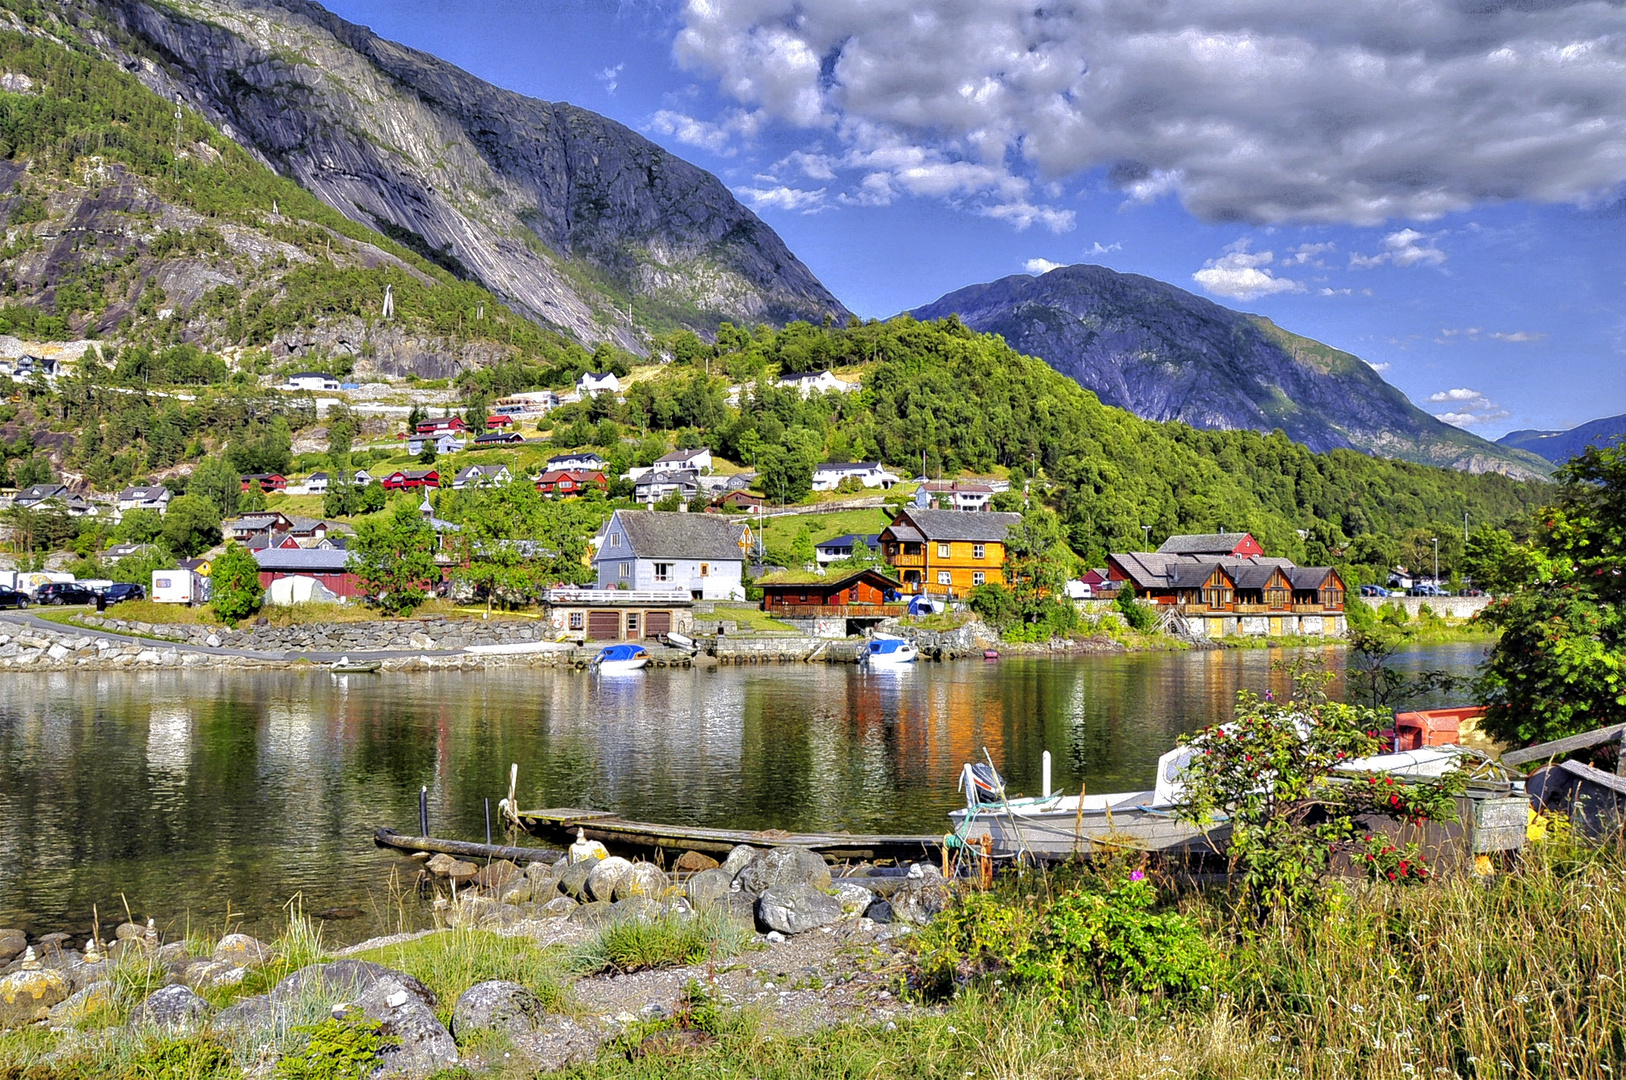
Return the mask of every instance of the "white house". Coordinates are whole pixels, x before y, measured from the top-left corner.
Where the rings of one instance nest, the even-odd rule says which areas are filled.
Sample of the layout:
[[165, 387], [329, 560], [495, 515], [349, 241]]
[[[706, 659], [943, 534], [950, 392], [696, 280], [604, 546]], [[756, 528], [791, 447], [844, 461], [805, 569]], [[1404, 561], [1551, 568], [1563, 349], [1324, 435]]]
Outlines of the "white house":
[[806, 398], [813, 394], [833, 391], [843, 393], [851, 392], [858, 389], [858, 383], [849, 383], [837, 378], [829, 371], [784, 375], [776, 382], [779, 387], [796, 389], [802, 397]]
[[426, 445], [434, 448], [437, 454], [450, 454], [464, 449], [466, 442], [460, 439], [452, 432], [444, 432], [438, 435], [416, 435], [409, 439], [407, 446], [410, 454], [416, 455], [422, 452]]
[[353, 481], [356, 486], [366, 486], [373, 482], [373, 477], [365, 468], [355, 470]]
[[329, 490], [331, 478], [329, 473], [325, 471], [319, 471], [309, 474], [302, 485], [306, 494], [324, 494]]
[[866, 547], [879, 558], [881, 544], [879, 534], [848, 534], [827, 540], [815, 545], [816, 561], [820, 567], [851, 557], [859, 545]]
[[657, 459], [652, 467], [655, 472], [686, 470], [693, 470], [697, 472], [709, 472], [713, 465], [712, 455], [708, 448], [691, 449], [674, 451]]
[[714, 515], [620, 509], [614, 513], [602, 532], [602, 542], [593, 558], [599, 589], [664, 590], [682, 589], [701, 600], [745, 600], [742, 576], [745, 554], [752, 540], [749, 528]]
[[312, 372], [304, 372], [290, 375], [284, 388], [293, 391], [337, 391], [342, 388], [339, 380], [327, 374]]
[[578, 392], [585, 397], [606, 392], [619, 395], [621, 391], [621, 385], [616, 375], [609, 372], [598, 373], [594, 372], [587, 372], [582, 375], [576, 384]]
[[887, 470], [878, 462], [838, 463], [828, 462], [815, 467], [812, 478], [812, 491], [834, 491], [842, 481], [849, 478], [857, 478], [865, 488], [880, 487], [886, 490], [901, 479]]
[[607, 462], [595, 452], [575, 452], [552, 457], [547, 461], [546, 471], [571, 470], [604, 472]]
[[165, 512], [173, 494], [161, 485], [129, 487], [120, 492], [117, 501], [117, 508], [120, 514], [136, 509], [152, 510], [161, 514]]
[[494, 485], [507, 485], [511, 479], [511, 474], [506, 465], [473, 465], [460, 470], [454, 477], [453, 485], [454, 490], [462, 490], [468, 487], [482, 487]]
[[651, 505], [675, 493], [686, 501], [697, 496], [701, 489], [698, 473], [692, 470], [660, 471], [651, 470], [635, 480], [634, 501]]

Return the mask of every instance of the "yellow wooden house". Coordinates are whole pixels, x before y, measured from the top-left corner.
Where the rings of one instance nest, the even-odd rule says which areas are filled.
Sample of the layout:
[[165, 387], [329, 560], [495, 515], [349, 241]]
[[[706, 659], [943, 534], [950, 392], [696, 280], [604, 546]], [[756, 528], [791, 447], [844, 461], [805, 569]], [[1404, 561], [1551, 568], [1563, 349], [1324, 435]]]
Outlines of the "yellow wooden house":
[[1020, 514], [911, 508], [903, 510], [880, 534], [883, 558], [895, 568], [905, 592], [954, 599], [962, 598], [974, 588], [985, 583], [1004, 584], [1005, 540], [1008, 530], [1022, 519]]

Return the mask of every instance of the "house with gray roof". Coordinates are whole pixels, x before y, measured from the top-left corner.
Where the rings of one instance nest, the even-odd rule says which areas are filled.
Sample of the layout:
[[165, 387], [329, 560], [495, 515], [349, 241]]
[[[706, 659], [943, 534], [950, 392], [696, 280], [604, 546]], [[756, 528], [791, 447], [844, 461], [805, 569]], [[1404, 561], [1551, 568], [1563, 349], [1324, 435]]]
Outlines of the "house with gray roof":
[[742, 577], [745, 554], [751, 542], [750, 527], [714, 515], [618, 509], [605, 526], [593, 561], [599, 588], [650, 591], [683, 590], [700, 600], [745, 600]]
[[150, 510], [163, 514], [172, 498], [172, 491], [161, 485], [127, 487], [120, 492], [117, 501], [117, 509], [121, 514], [136, 509]]

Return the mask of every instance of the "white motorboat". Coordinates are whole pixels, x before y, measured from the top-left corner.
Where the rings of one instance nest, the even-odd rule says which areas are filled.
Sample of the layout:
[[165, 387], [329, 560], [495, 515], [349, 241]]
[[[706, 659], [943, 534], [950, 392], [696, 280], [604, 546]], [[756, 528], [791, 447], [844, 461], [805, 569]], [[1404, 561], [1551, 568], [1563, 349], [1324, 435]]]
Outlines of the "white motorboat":
[[616, 644], [607, 646], [601, 650], [591, 663], [594, 669], [601, 674], [608, 675], [627, 674], [641, 670], [649, 663], [650, 655], [644, 648], [631, 644]]
[[919, 655], [918, 649], [908, 640], [901, 638], [876, 636], [869, 641], [861, 657], [861, 662], [873, 668], [894, 667], [910, 664], [916, 661]]

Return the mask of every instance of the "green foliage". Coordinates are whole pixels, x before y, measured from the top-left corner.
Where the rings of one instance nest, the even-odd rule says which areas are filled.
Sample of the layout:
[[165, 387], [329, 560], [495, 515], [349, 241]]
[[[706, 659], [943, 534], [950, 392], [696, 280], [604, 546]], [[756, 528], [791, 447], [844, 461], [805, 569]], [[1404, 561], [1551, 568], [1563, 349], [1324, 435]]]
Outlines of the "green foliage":
[[752, 936], [749, 928], [718, 912], [704, 912], [686, 917], [664, 915], [649, 919], [617, 920], [600, 929], [594, 937], [576, 948], [571, 955], [570, 967], [579, 974], [585, 975], [611, 971], [623, 973], [696, 964], [733, 956], [746, 947]]
[[214, 1080], [238, 1075], [230, 1049], [212, 1033], [155, 1039], [143, 1045], [129, 1061], [120, 1080]]
[[[1379, 622], [1368, 615], [1371, 625], [1363, 627], [1352, 626], [1349, 637], [1350, 653], [1345, 677], [1349, 695], [1368, 704], [1375, 713], [1389, 713], [1408, 702], [1430, 694], [1457, 689], [1465, 681], [1443, 670], [1427, 670], [1409, 674], [1390, 666], [1394, 656], [1416, 635], [1402, 628], [1398, 630], [1388, 622]], [[1351, 610], [1357, 607], [1370, 611], [1357, 602], [1349, 605]], [[1390, 608], [1400, 612], [1399, 606], [1390, 604]]]
[[1138, 870], [1129, 879], [1111, 884], [1091, 880], [1046, 902], [1020, 901], [993, 893], [962, 894], [910, 941], [920, 985], [928, 994], [941, 996], [965, 980], [997, 976], [1055, 999], [1137, 997], [1196, 1001], [1208, 995], [1219, 974], [1218, 955], [1195, 924], [1175, 911], [1160, 911], [1157, 889]]
[[440, 577], [435, 561], [436, 535], [409, 499], [401, 499], [383, 513], [361, 520], [348, 562], [372, 602], [387, 614], [400, 615], [414, 610], [427, 596], [427, 587]]
[[230, 625], [259, 612], [263, 600], [264, 589], [260, 583], [258, 563], [250, 551], [233, 543], [219, 556], [213, 560], [210, 567], [211, 597], [210, 603], [217, 616]]
[[161, 537], [163, 526], [163, 517], [158, 511], [138, 508], [124, 512], [114, 532], [114, 536], [119, 542], [142, 544], [150, 543]]
[[187, 488], [188, 495], [207, 499], [211, 501], [222, 518], [237, 514], [242, 493], [240, 474], [223, 455], [210, 455], [203, 459], [191, 475]]
[[375, 1071], [384, 1052], [398, 1045], [398, 1040], [385, 1036], [382, 1022], [367, 1020], [357, 1008], [343, 1019], [329, 1018], [317, 1024], [296, 1029], [300, 1033], [308, 1036], [308, 1043], [299, 1053], [286, 1055], [277, 1062], [271, 1073], [273, 1080], [364, 1080]]
[[256, 483], [251, 483], [247, 489], [241, 492], [238, 499], [237, 510], [238, 514], [246, 514], [266, 511], [269, 504], [263, 487]]
[[227, 455], [232, 465], [241, 474], [285, 474], [291, 466], [291, 435], [287, 419], [277, 415], [269, 424], [246, 433], [231, 443]]
[[[1455, 772], [1438, 781], [1406, 782], [1336, 773], [1343, 763], [1383, 752], [1378, 733], [1383, 719], [1371, 709], [1327, 701], [1322, 691], [1327, 676], [1301, 664], [1293, 668], [1295, 697], [1282, 703], [1241, 690], [1232, 723], [1210, 726], [1183, 740], [1193, 753], [1183, 775], [1185, 790], [1180, 816], [1203, 829], [1223, 814], [1231, 824], [1229, 853], [1234, 879], [1259, 917], [1317, 906], [1323, 897], [1321, 885], [1336, 854], [1360, 851], [1372, 856], [1372, 838], [1359, 826], [1359, 818], [1372, 815], [1413, 822], [1455, 820], [1453, 797], [1462, 788], [1463, 778]], [[1429, 873], [1414, 844], [1402, 848], [1396, 861], [1405, 860], [1420, 880]]]
[[521, 480], [512, 483], [467, 489], [444, 496], [443, 513], [462, 526], [460, 531], [447, 537], [447, 548], [461, 565], [452, 575], [474, 586], [477, 595], [491, 602], [511, 606], [532, 603], [540, 590], [554, 584], [582, 584], [591, 580], [592, 572], [582, 561], [589, 538], [609, 516], [609, 506], [597, 492], [581, 499], [555, 500], [546, 498], [531, 484]]
[[1137, 602], [1134, 586], [1130, 581], [1126, 580], [1121, 583], [1114, 601], [1115, 608], [1130, 628], [1140, 633], [1149, 633], [1156, 626], [1157, 614], [1152, 608]]
[[189, 495], [173, 498], [164, 517], [163, 530], [163, 541], [170, 551], [182, 558], [192, 558], [221, 543], [221, 513], [211, 500], [200, 495]]
[[1589, 449], [1560, 469], [1557, 500], [1538, 514], [1532, 543], [1499, 559], [1498, 565], [1522, 568], [1512, 595], [1491, 604], [1479, 618], [1503, 631], [1487, 661], [1478, 689], [1487, 708], [1483, 729], [1500, 740], [1521, 745], [1554, 739], [1586, 730], [1626, 722], [1626, 620], [1621, 613], [1626, 591], [1621, 559], [1626, 552], [1626, 449]]

